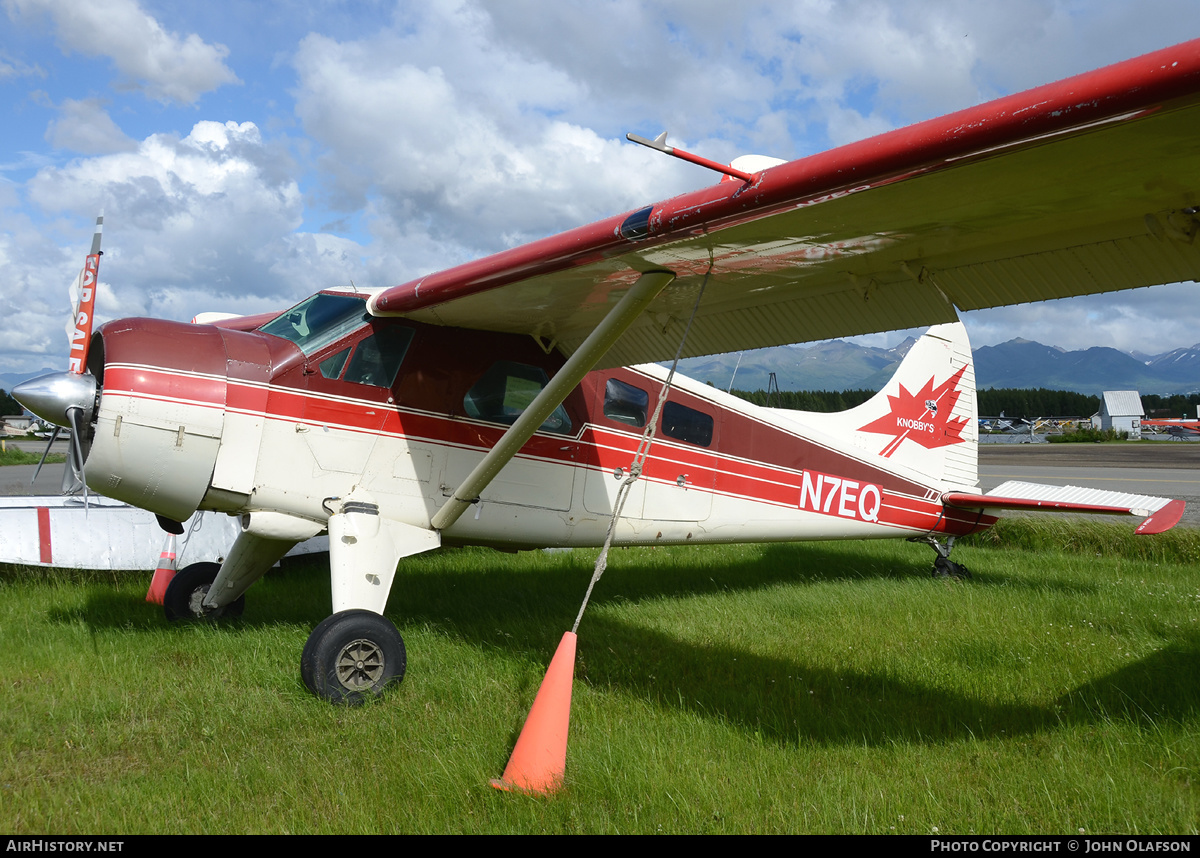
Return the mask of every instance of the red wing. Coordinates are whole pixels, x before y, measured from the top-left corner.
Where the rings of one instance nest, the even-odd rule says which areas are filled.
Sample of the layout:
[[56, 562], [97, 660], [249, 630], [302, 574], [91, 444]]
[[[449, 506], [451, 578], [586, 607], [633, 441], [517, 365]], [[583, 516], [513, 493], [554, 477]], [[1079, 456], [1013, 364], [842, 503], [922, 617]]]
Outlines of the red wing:
[[372, 312], [480, 329], [530, 333], [571, 353], [642, 270], [670, 269], [679, 276], [603, 360], [608, 365], [669, 358], [676, 350], [682, 325], [706, 272], [712, 275], [686, 350], [691, 355], [895, 329], [952, 320], [955, 307], [965, 310], [1192, 279], [1200, 269], [1200, 242], [1194, 240], [1200, 196], [1200, 39], [756, 173], [753, 183], [725, 182], [390, 288], [371, 300]]

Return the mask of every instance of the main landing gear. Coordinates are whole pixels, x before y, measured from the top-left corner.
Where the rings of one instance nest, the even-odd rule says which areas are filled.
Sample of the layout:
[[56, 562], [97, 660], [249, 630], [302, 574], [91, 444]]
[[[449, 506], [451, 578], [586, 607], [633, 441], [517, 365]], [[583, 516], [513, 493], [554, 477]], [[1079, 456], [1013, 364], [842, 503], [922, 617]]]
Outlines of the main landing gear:
[[[405, 643], [394, 625], [382, 615], [400, 558], [435, 548], [441, 543], [439, 532], [387, 519], [364, 492], [355, 497], [327, 498], [332, 603], [335, 613], [316, 626], [306, 642], [301, 659], [301, 675], [305, 686], [316, 696], [331, 702], [353, 705], [379, 695], [403, 679], [406, 669]], [[223, 563], [195, 563], [178, 572], [166, 591], [164, 606], [167, 619], [211, 619], [240, 616], [244, 607], [243, 593], [295, 544], [322, 529], [321, 522], [264, 510], [243, 516], [241, 532]]]
[[[355, 609], [342, 611], [327, 618], [313, 630], [304, 648], [301, 659], [301, 675], [306, 687], [316, 696], [334, 703], [357, 705], [369, 698], [379, 696], [389, 687], [401, 683], [406, 671], [406, 651], [402, 637], [389, 620], [369, 610]], [[179, 571], [172, 580], [164, 596], [164, 612], [169, 621], [229, 619], [241, 616], [245, 605], [245, 596], [219, 608], [206, 608], [203, 602], [221, 567], [217, 563], [203, 562], [190, 565]]]
[[403, 679], [406, 668], [406, 653], [403, 639], [393, 624], [383, 616], [367, 610], [353, 609], [336, 613], [326, 619], [313, 630], [303, 650], [301, 661], [301, 675], [305, 685], [315, 695], [331, 702], [355, 705], [364, 702], [367, 698], [381, 695], [389, 686], [397, 684]]
[[245, 606], [245, 597], [241, 596], [233, 602], [218, 608], [205, 608], [203, 602], [219, 571], [220, 565], [214, 562], [202, 562], [192, 564], [177, 572], [168, 586], [163, 598], [164, 612], [168, 621], [233, 618], [241, 616]]
[[932, 569], [932, 577], [939, 578], [971, 579], [971, 574], [965, 566], [950, 560], [950, 554], [955, 541], [955, 536], [948, 536], [944, 542], [940, 542], [930, 534], [910, 540], [916, 542], [923, 542], [931, 546], [937, 554]]

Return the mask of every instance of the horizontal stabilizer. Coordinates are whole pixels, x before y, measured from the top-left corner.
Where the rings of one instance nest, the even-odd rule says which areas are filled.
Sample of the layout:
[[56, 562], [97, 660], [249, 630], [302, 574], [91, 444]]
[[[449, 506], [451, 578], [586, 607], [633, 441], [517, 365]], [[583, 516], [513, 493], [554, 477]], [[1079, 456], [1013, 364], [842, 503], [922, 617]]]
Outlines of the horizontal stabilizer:
[[959, 492], [949, 492], [942, 498], [944, 505], [963, 509], [1001, 509], [1068, 512], [1099, 514], [1121, 514], [1147, 517], [1135, 532], [1144, 535], [1164, 532], [1179, 522], [1186, 504], [1181, 500], [1073, 486], [1053, 486], [1015, 481], [1009, 481], [982, 495]]

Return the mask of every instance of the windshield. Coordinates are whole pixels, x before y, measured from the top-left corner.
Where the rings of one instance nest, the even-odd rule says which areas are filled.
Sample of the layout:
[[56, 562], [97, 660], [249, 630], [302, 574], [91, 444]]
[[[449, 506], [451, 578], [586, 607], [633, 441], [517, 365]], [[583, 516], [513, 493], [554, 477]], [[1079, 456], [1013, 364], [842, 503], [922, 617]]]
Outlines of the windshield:
[[364, 299], [355, 296], [341, 295], [317, 294], [259, 328], [263, 332], [284, 338], [298, 345], [306, 356], [340, 339], [369, 320]]

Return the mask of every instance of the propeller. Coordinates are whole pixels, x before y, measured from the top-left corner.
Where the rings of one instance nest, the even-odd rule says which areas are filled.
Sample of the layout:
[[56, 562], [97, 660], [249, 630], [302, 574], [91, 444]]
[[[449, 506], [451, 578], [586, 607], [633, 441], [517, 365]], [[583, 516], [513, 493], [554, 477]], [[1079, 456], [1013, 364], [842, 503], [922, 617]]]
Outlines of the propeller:
[[82, 488], [86, 508], [88, 496], [85, 474], [87, 430], [94, 415], [98, 396], [98, 388], [95, 377], [86, 371], [93, 324], [103, 226], [103, 212], [97, 218], [91, 248], [75, 285], [75, 308], [68, 332], [70, 345], [68, 371], [44, 376], [17, 385], [10, 394], [26, 408], [55, 427], [34, 475], [36, 479], [53, 443], [57, 440], [63, 428], [69, 429], [68, 452], [62, 483], [62, 495], [75, 494]]

